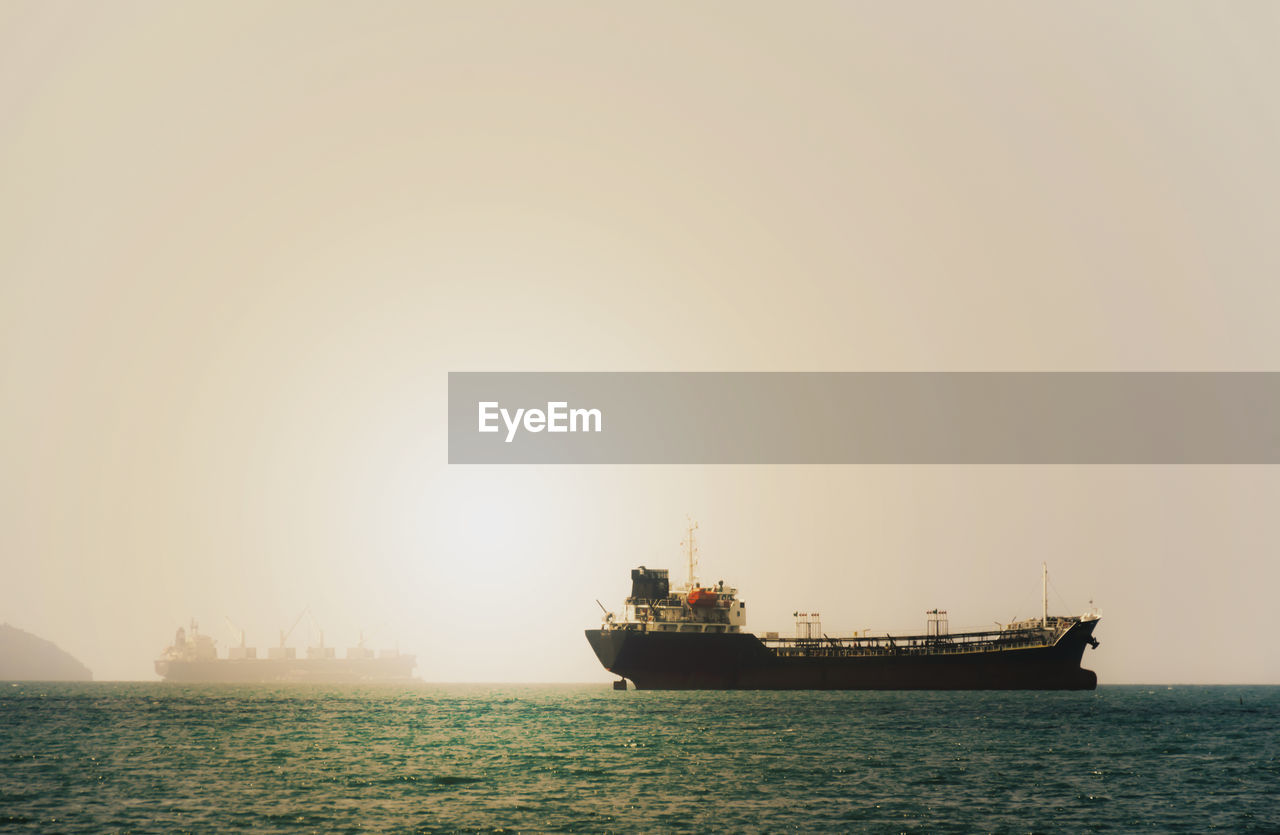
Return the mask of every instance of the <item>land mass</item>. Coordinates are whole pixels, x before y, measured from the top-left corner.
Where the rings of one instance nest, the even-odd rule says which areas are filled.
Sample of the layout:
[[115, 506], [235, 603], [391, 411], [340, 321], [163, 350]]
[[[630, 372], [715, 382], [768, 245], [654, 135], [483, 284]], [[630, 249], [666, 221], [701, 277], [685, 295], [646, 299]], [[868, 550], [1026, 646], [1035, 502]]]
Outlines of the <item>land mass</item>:
[[5, 623], [0, 626], [0, 681], [92, 681], [92, 673], [85, 665], [49, 641]]

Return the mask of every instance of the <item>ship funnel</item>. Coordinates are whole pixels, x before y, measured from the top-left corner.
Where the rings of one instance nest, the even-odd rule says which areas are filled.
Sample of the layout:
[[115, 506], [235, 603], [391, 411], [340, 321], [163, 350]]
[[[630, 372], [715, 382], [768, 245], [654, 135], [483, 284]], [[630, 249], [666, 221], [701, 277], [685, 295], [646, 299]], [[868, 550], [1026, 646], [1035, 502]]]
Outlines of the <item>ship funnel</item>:
[[631, 572], [632, 585], [631, 596], [634, 601], [654, 601], [666, 599], [670, 594], [670, 583], [667, 569], [647, 569], [643, 566]]

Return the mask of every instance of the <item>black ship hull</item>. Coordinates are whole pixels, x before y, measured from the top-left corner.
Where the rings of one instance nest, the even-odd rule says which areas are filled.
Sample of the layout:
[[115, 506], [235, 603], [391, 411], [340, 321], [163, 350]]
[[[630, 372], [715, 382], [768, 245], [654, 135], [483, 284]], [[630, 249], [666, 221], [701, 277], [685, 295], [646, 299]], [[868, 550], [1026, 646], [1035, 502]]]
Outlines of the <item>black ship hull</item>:
[[917, 652], [888, 650], [882, 653], [848, 654], [816, 643], [801, 654], [780, 655], [751, 633], [665, 632], [618, 629], [585, 631], [588, 640], [605, 669], [633, 682], [637, 689], [886, 690], [1091, 690], [1097, 687], [1097, 674], [1080, 666], [1083, 650], [1090, 641], [1097, 620], [1085, 620], [1072, 625], [1053, 645], [964, 652]]

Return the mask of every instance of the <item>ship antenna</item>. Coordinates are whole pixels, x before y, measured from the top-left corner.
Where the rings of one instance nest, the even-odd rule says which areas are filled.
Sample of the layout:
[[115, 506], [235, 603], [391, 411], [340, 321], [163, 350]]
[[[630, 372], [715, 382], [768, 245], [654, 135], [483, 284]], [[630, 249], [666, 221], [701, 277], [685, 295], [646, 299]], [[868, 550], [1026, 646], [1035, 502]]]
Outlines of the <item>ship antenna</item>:
[[688, 586], [690, 589], [694, 588], [696, 578], [695, 571], [697, 550], [694, 531], [698, 530], [698, 524], [689, 519], [689, 525], [687, 529], [687, 537], [685, 543], [687, 548], [688, 566]]
[[1042, 562], [1042, 578], [1043, 598], [1042, 621], [1042, 628], [1047, 628], [1047, 613], [1048, 609], [1047, 582], [1047, 562]]

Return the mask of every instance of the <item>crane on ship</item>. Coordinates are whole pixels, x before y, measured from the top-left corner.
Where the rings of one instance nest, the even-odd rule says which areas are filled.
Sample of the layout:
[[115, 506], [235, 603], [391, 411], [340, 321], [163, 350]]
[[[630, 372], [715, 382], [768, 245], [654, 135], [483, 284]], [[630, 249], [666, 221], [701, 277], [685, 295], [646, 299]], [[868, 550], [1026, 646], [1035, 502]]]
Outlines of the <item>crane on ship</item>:
[[224, 615], [224, 621], [233, 633], [237, 635], [238, 646], [242, 648], [246, 646], [246, 632], [236, 624], [226, 615]]
[[280, 636], [280, 647], [284, 647], [288, 639], [296, 629], [299, 624], [302, 620], [309, 612], [309, 606], [302, 611], [292, 625], [287, 631], [281, 629]]

